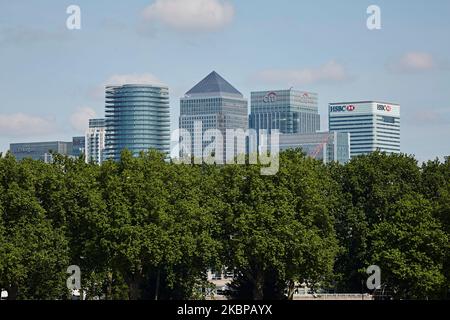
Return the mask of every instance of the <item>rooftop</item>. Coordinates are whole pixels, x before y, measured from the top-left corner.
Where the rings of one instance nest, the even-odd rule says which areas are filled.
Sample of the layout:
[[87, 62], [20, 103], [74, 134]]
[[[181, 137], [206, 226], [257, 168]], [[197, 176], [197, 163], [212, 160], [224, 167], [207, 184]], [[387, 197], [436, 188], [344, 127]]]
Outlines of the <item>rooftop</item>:
[[343, 102], [329, 103], [329, 105], [335, 105], [352, 104], [364, 104], [373, 103], [386, 104], [391, 105], [400, 106], [399, 104], [390, 102], [386, 102], [374, 100], [371, 100], [367, 101], [357, 101]]
[[216, 94], [221, 95], [225, 94], [232, 95], [237, 95], [243, 97], [242, 93], [235, 88], [227, 81], [217, 73], [218, 72], [213, 71], [190, 90], [186, 94], [186, 96], [208, 94], [206, 95]]

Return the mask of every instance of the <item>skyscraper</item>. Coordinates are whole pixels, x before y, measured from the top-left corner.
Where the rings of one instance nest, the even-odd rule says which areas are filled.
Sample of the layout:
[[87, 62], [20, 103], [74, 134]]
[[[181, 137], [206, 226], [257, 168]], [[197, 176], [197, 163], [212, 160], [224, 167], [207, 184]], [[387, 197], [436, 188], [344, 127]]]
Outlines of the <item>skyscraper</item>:
[[93, 162], [99, 164], [103, 163], [104, 157], [105, 142], [106, 132], [106, 123], [105, 119], [89, 119], [89, 128], [86, 133], [85, 142], [86, 163]]
[[331, 103], [329, 106], [329, 131], [350, 132], [351, 153], [351, 157], [370, 153], [378, 150], [383, 152], [392, 153], [400, 153], [400, 105], [391, 103], [372, 101], [363, 101], [359, 102], [351, 102]]
[[270, 134], [272, 130], [277, 129], [281, 134], [302, 133], [314, 133], [320, 130], [320, 116], [318, 110], [318, 94], [290, 89], [288, 90], [251, 92], [251, 103], [250, 128], [254, 129], [258, 132], [265, 129]]
[[120, 86], [110, 86], [106, 87], [106, 146], [105, 153], [107, 159], [119, 160], [122, 150], [127, 149], [136, 156], [142, 151], [147, 151], [152, 148], [168, 154], [170, 151], [170, 120], [169, 91], [167, 87], [154, 85], [140, 85], [129, 84]]
[[[220, 131], [223, 137], [226, 137], [226, 129], [241, 129], [245, 131], [248, 129], [248, 102], [239, 91], [217, 73], [213, 71], [205, 78], [186, 93], [184, 97], [180, 99], [180, 114], [179, 127], [189, 132], [192, 137], [192, 142], [190, 150], [190, 155], [201, 159], [204, 148], [212, 143], [202, 139], [202, 143], [195, 143], [194, 135], [203, 135], [207, 130], [216, 129]], [[241, 150], [234, 147], [234, 153], [245, 153], [245, 143]], [[223, 152], [224, 160], [226, 160], [226, 147], [227, 142], [223, 140]], [[183, 151], [182, 149], [179, 155], [184, 156]]]

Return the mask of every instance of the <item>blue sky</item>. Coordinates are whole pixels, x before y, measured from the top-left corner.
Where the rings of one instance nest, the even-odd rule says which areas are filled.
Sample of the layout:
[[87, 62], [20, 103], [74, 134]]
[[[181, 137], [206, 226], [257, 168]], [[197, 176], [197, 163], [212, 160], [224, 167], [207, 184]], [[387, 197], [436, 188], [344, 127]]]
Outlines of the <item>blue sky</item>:
[[[146, 0], [111, 1], [103, 0], [27, 0], [0, 0], [0, 151], [7, 151], [10, 142], [50, 140], [70, 140], [73, 135], [82, 135], [89, 116], [103, 117], [104, 110], [103, 85], [125, 82], [163, 82], [170, 87], [173, 130], [178, 124], [179, 98], [212, 70], [216, 70], [248, 98], [253, 90], [291, 88], [318, 92], [323, 131], [327, 129], [327, 105], [331, 102], [355, 100], [381, 100], [402, 104], [402, 151], [423, 160], [450, 155], [450, 40], [450, 0], [414, 1], [350, 0], [343, 1], [323, 0], [308, 1], [286, 0]], [[382, 30], [369, 31], [366, 26], [367, 7], [373, 3], [381, 8]], [[71, 3], [81, 7], [81, 30], [67, 30], [66, 25], [66, 9]]]

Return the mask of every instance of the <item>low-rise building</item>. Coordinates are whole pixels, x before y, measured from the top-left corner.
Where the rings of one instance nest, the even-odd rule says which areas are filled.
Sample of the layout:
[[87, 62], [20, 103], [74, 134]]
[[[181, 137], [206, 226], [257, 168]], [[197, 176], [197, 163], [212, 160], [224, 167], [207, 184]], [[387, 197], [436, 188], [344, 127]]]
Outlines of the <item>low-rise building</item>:
[[325, 163], [333, 162], [346, 163], [350, 160], [350, 137], [349, 133], [335, 132], [321, 132], [317, 133], [297, 134], [281, 134], [280, 137], [279, 147], [280, 151], [291, 149], [301, 148], [307, 155], [316, 159], [321, 160]]

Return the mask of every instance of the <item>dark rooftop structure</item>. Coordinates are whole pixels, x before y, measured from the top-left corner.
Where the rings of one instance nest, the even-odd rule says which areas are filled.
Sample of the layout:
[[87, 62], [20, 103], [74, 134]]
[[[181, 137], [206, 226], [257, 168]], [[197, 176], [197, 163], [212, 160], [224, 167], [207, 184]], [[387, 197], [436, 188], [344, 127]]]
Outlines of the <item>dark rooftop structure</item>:
[[217, 73], [218, 72], [213, 71], [190, 90], [186, 94], [186, 96], [199, 95], [206, 95], [204, 94], [213, 95], [215, 94], [220, 95], [230, 95], [243, 97], [242, 93], [235, 88], [227, 81]]

